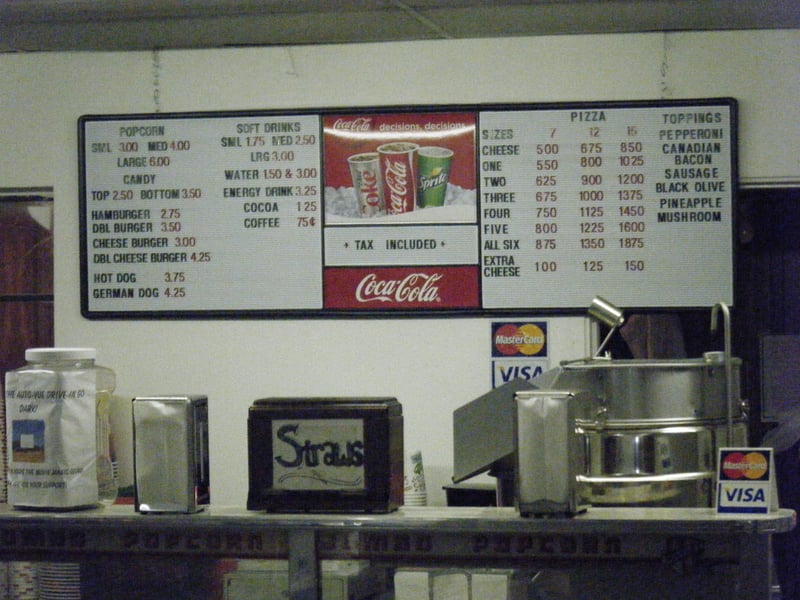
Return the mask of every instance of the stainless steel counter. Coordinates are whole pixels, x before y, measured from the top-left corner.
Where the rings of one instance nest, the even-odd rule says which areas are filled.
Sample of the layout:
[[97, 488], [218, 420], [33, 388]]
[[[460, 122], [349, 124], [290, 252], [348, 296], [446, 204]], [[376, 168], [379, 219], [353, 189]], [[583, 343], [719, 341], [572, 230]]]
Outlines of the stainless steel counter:
[[625, 565], [648, 569], [665, 565], [679, 573], [700, 564], [732, 565], [737, 598], [769, 598], [770, 588], [770, 536], [789, 531], [797, 524], [794, 511], [784, 509], [765, 515], [717, 515], [712, 509], [628, 508], [593, 508], [573, 518], [524, 519], [512, 508], [448, 508], [408, 507], [389, 514], [267, 514], [238, 507], [211, 506], [196, 515], [138, 515], [130, 505], [62, 513], [20, 511], [0, 505], [0, 560], [89, 561], [99, 557], [227, 559], [231, 558], [288, 558], [293, 599], [315, 599], [321, 559], [364, 559], [393, 566], [438, 567], [453, 568], [474, 565], [522, 569], [532, 572], [546, 568], [595, 568], [599, 565]]

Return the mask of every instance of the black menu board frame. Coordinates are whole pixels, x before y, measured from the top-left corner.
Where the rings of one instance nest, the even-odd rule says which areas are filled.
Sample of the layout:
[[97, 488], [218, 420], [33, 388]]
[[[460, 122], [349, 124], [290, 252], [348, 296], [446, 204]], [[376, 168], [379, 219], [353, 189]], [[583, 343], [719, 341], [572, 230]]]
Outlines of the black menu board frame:
[[498, 316], [583, 313], [595, 294], [636, 311], [701, 308], [721, 302], [733, 305], [736, 204], [738, 175], [737, 102], [732, 97], [703, 99], [414, 106], [85, 115], [78, 119], [81, 312], [88, 319], [161, 319]]

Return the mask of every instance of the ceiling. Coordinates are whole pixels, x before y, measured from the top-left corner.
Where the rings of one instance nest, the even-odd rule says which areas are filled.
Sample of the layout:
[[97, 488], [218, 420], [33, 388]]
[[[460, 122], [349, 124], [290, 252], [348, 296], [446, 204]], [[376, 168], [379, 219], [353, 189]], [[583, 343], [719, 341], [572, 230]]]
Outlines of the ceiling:
[[88, 50], [136, 50], [140, 49], [315, 44], [542, 35], [641, 32], [654, 31], [800, 28], [800, 1], [794, 0], [364, 0], [0, 0], [0, 52]]

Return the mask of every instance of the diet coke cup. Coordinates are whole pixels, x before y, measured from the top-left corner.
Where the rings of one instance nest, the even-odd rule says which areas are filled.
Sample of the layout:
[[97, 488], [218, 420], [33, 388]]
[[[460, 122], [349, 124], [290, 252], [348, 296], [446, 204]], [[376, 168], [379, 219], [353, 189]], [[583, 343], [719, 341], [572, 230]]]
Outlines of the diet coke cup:
[[355, 195], [357, 200], [361, 217], [371, 217], [385, 214], [380, 173], [379, 156], [378, 152], [370, 152], [353, 155], [348, 158], [349, 167]]
[[407, 142], [393, 142], [378, 146], [378, 151], [380, 158], [380, 169], [383, 185], [383, 195], [387, 214], [399, 214], [413, 211], [416, 205], [417, 197], [416, 153], [418, 148], [418, 144]]

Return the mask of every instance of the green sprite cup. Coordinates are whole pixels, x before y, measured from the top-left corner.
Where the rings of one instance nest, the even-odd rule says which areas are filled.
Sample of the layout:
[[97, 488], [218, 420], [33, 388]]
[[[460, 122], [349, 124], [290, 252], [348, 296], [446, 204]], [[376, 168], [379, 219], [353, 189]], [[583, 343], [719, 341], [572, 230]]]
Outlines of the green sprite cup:
[[418, 180], [418, 203], [420, 207], [426, 207], [443, 206], [447, 188], [453, 155], [453, 151], [443, 147], [428, 146], [419, 148], [417, 152]]

